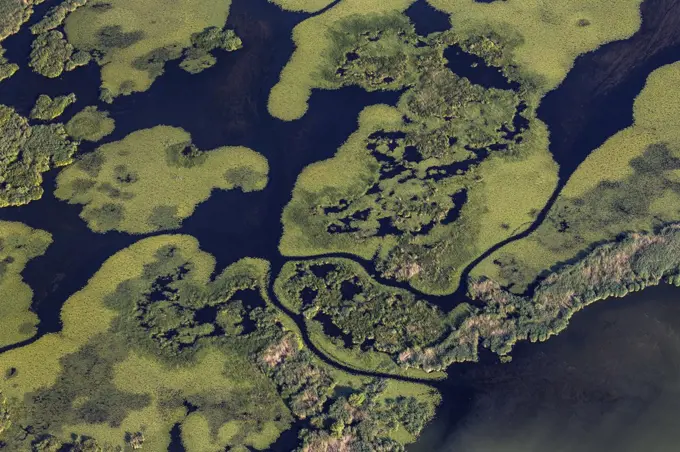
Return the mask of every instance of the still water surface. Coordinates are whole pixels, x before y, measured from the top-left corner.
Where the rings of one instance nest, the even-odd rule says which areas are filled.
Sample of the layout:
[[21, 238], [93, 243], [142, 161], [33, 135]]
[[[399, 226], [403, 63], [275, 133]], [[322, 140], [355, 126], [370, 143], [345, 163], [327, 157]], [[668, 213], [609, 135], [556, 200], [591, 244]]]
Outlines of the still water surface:
[[680, 411], [680, 287], [658, 286], [618, 299], [601, 301], [576, 314], [566, 331], [544, 343], [517, 345], [512, 363], [500, 364], [490, 359], [485, 363], [452, 367], [439, 417], [424, 432], [419, 442], [409, 448], [409, 452], [599, 452], [606, 451], [629, 452], [667, 452], [679, 450], [680, 431], [677, 427], [677, 416]]

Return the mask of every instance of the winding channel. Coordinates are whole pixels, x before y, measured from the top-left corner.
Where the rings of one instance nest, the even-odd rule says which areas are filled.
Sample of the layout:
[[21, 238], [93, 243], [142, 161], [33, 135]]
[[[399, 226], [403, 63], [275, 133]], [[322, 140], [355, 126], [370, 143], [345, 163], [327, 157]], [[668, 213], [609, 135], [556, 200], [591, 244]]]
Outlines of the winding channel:
[[[562, 85], [545, 97], [537, 114], [551, 130], [551, 152], [560, 166], [559, 182], [548, 203], [529, 227], [486, 250], [462, 271], [460, 288], [452, 295], [432, 297], [414, 290], [408, 285], [379, 277], [372, 263], [349, 254], [337, 253], [288, 259], [278, 254], [278, 241], [282, 231], [280, 213], [289, 200], [297, 176], [307, 164], [333, 156], [340, 145], [356, 128], [356, 119], [363, 108], [374, 103], [396, 104], [398, 93], [367, 93], [355, 87], [334, 91], [314, 91], [307, 116], [291, 124], [271, 118], [266, 107], [268, 94], [293, 50], [291, 29], [309, 15], [285, 12], [264, 0], [234, 0], [228, 22], [243, 39], [247, 47], [232, 54], [220, 54], [215, 68], [198, 75], [188, 75], [171, 62], [149, 91], [119, 99], [108, 109], [116, 121], [116, 131], [106, 141], [116, 141], [135, 130], [163, 124], [181, 127], [191, 133], [197, 146], [204, 149], [227, 145], [245, 145], [265, 155], [273, 169], [267, 189], [253, 194], [218, 192], [200, 206], [177, 233], [193, 235], [223, 267], [243, 256], [261, 257], [270, 261], [274, 276], [288, 260], [343, 258], [359, 263], [378, 283], [407, 290], [438, 306], [451, 306], [455, 300], [466, 300], [466, 283], [473, 268], [503, 246], [530, 235], [543, 222], [570, 175], [589, 153], [613, 134], [632, 124], [632, 104], [649, 74], [660, 66], [680, 60], [680, 0], [645, 0], [642, 6], [643, 25], [630, 39], [610, 43], [579, 57]], [[107, 258], [143, 237], [117, 233], [93, 234], [78, 217], [79, 208], [57, 201], [52, 194], [56, 171], [46, 174], [44, 198], [23, 207], [0, 210], [0, 219], [19, 222], [50, 232], [55, 240], [45, 255], [30, 261], [22, 275], [34, 292], [33, 308], [40, 320], [37, 335], [30, 340], [0, 349], [0, 353], [23, 346], [61, 328], [59, 313], [68, 297], [82, 288]], [[79, 100], [73, 112], [84, 106], [97, 104], [98, 68], [91, 65], [43, 87], [44, 81], [27, 69], [0, 84], [0, 102], [14, 107], [26, 116], [38, 94], [62, 94], [75, 90]], [[325, 363], [350, 374], [439, 386], [437, 381], [351, 368], [327, 356], [312, 342], [302, 316], [287, 309], [273, 293], [273, 277], [266, 290], [273, 304], [296, 323], [306, 346]], [[4, 41], [9, 59], [25, 62], [30, 44], [27, 26], [21, 33]], [[176, 86], [192, 86], [192, 90], [177, 90]], [[411, 17], [418, 23], [420, 14], [415, 11]], [[238, 212], [237, 219], [228, 214]]]

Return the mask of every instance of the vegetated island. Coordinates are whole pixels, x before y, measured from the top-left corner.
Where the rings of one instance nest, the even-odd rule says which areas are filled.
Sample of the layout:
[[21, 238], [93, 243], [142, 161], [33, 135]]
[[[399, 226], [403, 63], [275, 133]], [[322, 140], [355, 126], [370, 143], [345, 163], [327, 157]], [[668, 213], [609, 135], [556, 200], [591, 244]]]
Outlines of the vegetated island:
[[[302, 347], [296, 326], [272, 305], [266, 294], [269, 266], [265, 260], [245, 258], [229, 266], [220, 275], [214, 275], [215, 259], [199, 249], [197, 241], [190, 236], [158, 236], [140, 241], [110, 258], [83, 289], [69, 298], [62, 311], [63, 331], [45, 336], [30, 345], [2, 354], [0, 369], [3, 381], [0, 408], [0, 431], [9, 450], [118, 450], [136, 448], [161, 451], [168, 447], [172, 425], [179, 425], [182, 442], [187, 451], [230, 450], [265, 449], [296, 419], [304, 420], [301, 450], [326, 450], [342, 445], [374, 450], [400, 450], [400, 443], [413, 439], [432, 415], [439, 397], [428, 386], [354, 376], [328, 366]], [[33, 426], [28, 434], [25, 425]]]
[[92, 230], [99, 232], [115, 230], [138, 234], [179, 228], [183, 220], [192, 214], [197, 204], [206, 200], [214, 189], [230, 190], [238, 188], [245, 192], [263, 189], [267, 183], [269, 169], [266, 159], [252, 150], [241, 147], [225, 147], [209, 151], [202, 151], [192, 144], [190, 135], [181, 129], [165, 126], [158, 126], [151, 129], [136, 131], [119, 141], [103, 145], [92, 153], [84, 155], [76, 164], [62, 171], [57, 178], [56, 197], [72, 204], [84, 204], [81, 216]]
[[[542, 96], [560, 83], [578, 55], [609, 41], [628, 37], [640, 26], [639, 0], [578, 1], [548, 9], [528, 1], [484, 3], [431, 0], [432, 5], [451, 14], [452, 30], [420, 37], [404, 13], [412, 0], [343, 0], [297, 26], [293, 35], [297, 48], [270, 97], [270, 112], [287, 121], [303, 116], [312, 89], [339, 89], [346, 86], [403, 92], [397, 106], [375, 105], [360, 113], [358, 129], [331, 159], [310, 165], [300, 176], [282, 217], [284, 232], [279, 249], [292, 259], [273, 277], [267, 260], [244, 258], [215, 273], [216, 262], [188, 235], [166, 235], [144, 239], [111, 257], [81, 291], [72, 295], [62, 309], [63, 329], [0, 355], [0, 439], [8, 450], [167, 450], [173, 426], [187, 451], [267, 449], [295, 421], [301, 428], [298, 450], [402, 450], [433, 416], [439, 395], [430, 387], [410, 380], [436, 378], [453, 362], [476, 361], [480, 345], [507, 359], [515, 341], [542, 341], [564, 329], [572, 313], [595, 301], [665, 281], [680, 284], [680, 230], [675, 203], [676, 118], [678, 69], [674, 64], [654, 73], [635, 104], [635, 124], [609, 140], [578, 169], [536, 233], [508, 245], [473, 269], [467, 287], [470, 303], [452, 299], [447, 313], [405, 288], [406, 284], [428, 294], [448, 294], [457, 290], [462, 270], [493, 246], [528, 228], [557, 185], [557, 167], [549, 154], [547, 128], [535, 115]], [[269, 169], [265, 158], [247, 148], [198, 149], [182, 129], [161, 126], [136, 132], [85, 155], [58, 176], [57, 198], [84, 205], [81, 215], [92, 230], [145, 233], [177, 228], [215, 188], [261, 190], [267, 185]], [[153, 2], [67, 0], [51, 9], [31, 30], [36, 35], [31, 60], [34, 70], [50, 78], [93, 55], [102, 68], [102, 101], [148, 88], [169, 60], [182, 59], [181, 68], [196, 73], [214, 64], [213, 51], [238, 49], [242, 42], [224, 27], [230, 2], [217, 6], [187, 0], [170, 7]], [[30, 172], [1, 187], [17, 205], [39, 197], [46, 150], [54, 146], [23, 148], [33, 133], [54, 132], [65, 140], [100, 140], [114, 129], [107, 114], [90, 106], [64, 125], [33, 126], [6, 106], [2, 147], [14, 169], [28, 165]], [[50, 234], [0, 222], [0, 236], [38, 237], [30, 247], [1, 245], [0, 284], [21, 284], [20, 272], [28, 260], [43, 253]], [[13, 342], [34, 333], [35, 317], [27, 309], [31, 293], [23, 293], [12, 312]], [[478, 70], [496, 72], [495, 83], [482, 83], [457, 73], [458, 53], [475, 60]], [[332, 3], [275, 0], [283, 9], [320, 11]], [[371, 262], [384, 281], [378, 284], [351, 254]], [[603, 161], [616, 165], [616, 180], [601, 175]], [[141, 16], [161, 18], [149, 27], [138, 26]]]
[[48, 124], [30, 125], [27, 119], [20, 115], [11, 107], [0, 105], [0, 207], [23, 205], [40, 198], [43, 194], [42, 181], [42, 174], [52, 168], [68, 165], [73, 162], [73, 157], [78, 148], [78, 142], [71, 140], [62, 124]]

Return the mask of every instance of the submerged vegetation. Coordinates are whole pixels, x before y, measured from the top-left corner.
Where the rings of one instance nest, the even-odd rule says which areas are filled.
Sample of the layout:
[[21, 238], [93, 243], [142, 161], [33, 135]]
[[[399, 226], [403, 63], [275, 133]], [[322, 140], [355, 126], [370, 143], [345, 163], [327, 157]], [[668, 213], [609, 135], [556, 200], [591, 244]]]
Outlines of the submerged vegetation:
[[71, 118], [65, 127], [68, 135], [77, 140], [84, 140], [94, 142], [99, 141], [112, 133], [115, 127], [115, 121], [109, 117], [108, 113], [104, 111], [100, 111], [94, 106], [88, 106]]
[[[231, 2], [219, 0], [200, 1], [196, 0], [183, 0], [174, 2], [118, 0], [92, 0], [69, 15], [65, 21], [65, 29], [68, 40], [75, 48], [92, 54], [101, 68], [102, 86], [102, 100], [112, 101], [114, 97], [148, 89], [156, 78], [163, 73], [165, 63], [170, 60], [180, 59], [187, 50], [185, 67], [193, 72], [209, 66], [212, 57], [209, 52], [215, 48], [235, 49], [240, 44], [230, 31], [211, 43], [212, 49], [194, 45], [198, 36], [210, 35], [224, 28]], [[150, 17], [156, 18], [149, 22]]]
[[40, 198], [43, 194], [42, 181], [42, 174], [52, 168], [70, 164], [77, 149], [77, 144], [69, 139], [62, 124], [57, 124], [30, 126], [26, 119], [15, 112], [12, 108], [0, 104], [0, 207], [21, 205]]
[[[99, 232], [115, 230], [138, 234], [178, 228], [183, 220], [191, 215], [197, 205], [207, 199], [213, 189], [229, 190], [238, 188], [245, 192], [261, 190], [267, 185], [268, 167], [266, 159], [252, 150], [241, 147], [224, 147], [209, 151], [201, 151], [192, 144], [190, 135], [181, 129], [165, 126], [158, 126], [154, 128], [135, 132], [120, 141], [103, 145], [93, 153], [85, 155], [73, 166], [62, 171], [57, 178], [56, 197], [72, 204], [84, 204], [81, 216], [92, 230]], [[76, 135], [82, 132], [83, 127], [78, 127]]]
[[[21, 272], [30, 260], [43, 254], [52, 241], [50, 234], [44, 231], [32, 229], [19, 223], [0, 221], [0, 291], [3, 295], [0, 304], [0, 317], [2, 321], [2, 328], [0, 328], [0, 348], [14, 344], [31, 337], [35, 334], [38, 318], [30, 309], [32, 298], [32, 292], [30, 288], [21, 278]], [[2, 423], [2, 416], [0, 416], [0, 426]]]
[[58, 96], [53, 99], [47, 95], [40, 95], [37, 100], [30, 114], [30, 118], [45, 121], [51, 121], [62, 115], [65, 109], [70, 105], [76, 102], [76, 95], [72, 93], [68, 94], [69, 95]]

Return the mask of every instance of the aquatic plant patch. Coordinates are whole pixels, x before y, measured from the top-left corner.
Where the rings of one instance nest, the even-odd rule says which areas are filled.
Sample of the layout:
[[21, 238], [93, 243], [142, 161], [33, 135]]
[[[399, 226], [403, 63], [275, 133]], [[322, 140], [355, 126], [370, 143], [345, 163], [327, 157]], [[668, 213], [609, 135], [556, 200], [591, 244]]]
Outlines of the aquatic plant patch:
[[[207, 199], [213, 189], [252, 191], [261, 190], [267, 185], [268, 167], [266, 159], [250, 149], [239, 147], [224, 147], [209, 151], [201, 151], [192, 144], [190, 135], [181, 129], [165, 126], [159, 126], [135, 132], [120, 141], [103, 145], [94, 152], [85, 156], [73, 167], [58, 174], [55, 196], [72, 204], [84, 204], [81, 216], [95, 232], [117, 230], [132, 233], [144, 233], [178, 228], [183, 220], [193, 213], [196, 205]], [[75, 124], [70, 129], [83, 129]]]

